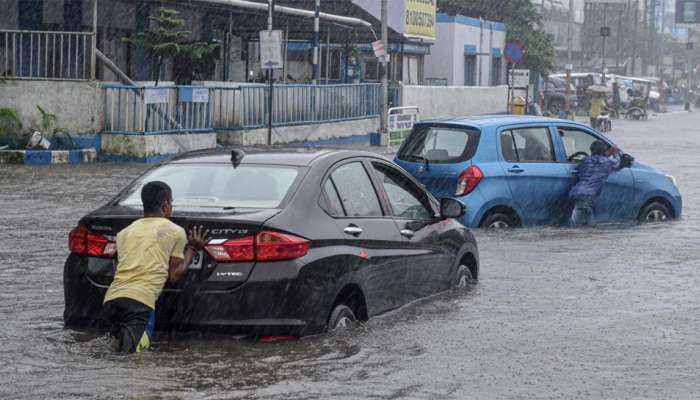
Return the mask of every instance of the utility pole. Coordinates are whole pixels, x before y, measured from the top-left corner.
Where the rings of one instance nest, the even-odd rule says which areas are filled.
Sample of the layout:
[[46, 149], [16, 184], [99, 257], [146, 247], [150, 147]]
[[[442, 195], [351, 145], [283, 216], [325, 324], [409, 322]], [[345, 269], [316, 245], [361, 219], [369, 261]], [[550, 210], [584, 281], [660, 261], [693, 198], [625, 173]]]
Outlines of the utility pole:
[[380, 106], [380, 132], [383, 136], [388, 134], [387, 127], [388, 97], [388, 88], [387, 59], [389, 55], [388, 32], [388, 0], [381, 0], [381, 39], [386, 53], [381, 60], [382, 68]]
[[[272, 145], [272, 133], [273, 111], [273, 86], [274, 70], [269, 67], [268, 72], [269, 87], [268, 106], [268, 126], [267, 145]], [[268, 22], [267, 26], [268, 32], [272, 33], [273, 26], [273, 22], [274, 0], [268, 0]]]
[[567, 30], [567, 63], [565, 68], [566, 72], [565, 93], [565, 109], [567, 116], [571, 116], [571, 101], [570, 103], [571, 91], [570, 89], [571, 85], [571, 74], [573, 66], [572, 65], [572, 40], [573, 42], [572, 33], [573, 15], [574, 11], [573, 7], [574, 3], [573, 0], [569, 0], [569, 8]]
[[318, 75], [319, 53], [319, 47], [320, 35], [319, 31], [320, 23], [320, 0], [315, 0], [314, 35], [313, 41], [314, 45], [313, 52], [312, 77], [312, 82], [315, 86], [317, 83]]
[[97, 38], [97, 31], [98, 9], [98, 0], [93, 0], [92, 21], [92, 38], [91, 43], [90, 76], [90, 80], [95, 81], [96, 79], [96, 60]]
[[635, 0], [634, 5], [634, 19], [632, 24], [633, 28], [632, 40], [631, 67], [630, 75], [634, 76], [636, 72], [637, 47], [638, 37], [638, 33], [637, 29], [639, 22], [639, 0]]

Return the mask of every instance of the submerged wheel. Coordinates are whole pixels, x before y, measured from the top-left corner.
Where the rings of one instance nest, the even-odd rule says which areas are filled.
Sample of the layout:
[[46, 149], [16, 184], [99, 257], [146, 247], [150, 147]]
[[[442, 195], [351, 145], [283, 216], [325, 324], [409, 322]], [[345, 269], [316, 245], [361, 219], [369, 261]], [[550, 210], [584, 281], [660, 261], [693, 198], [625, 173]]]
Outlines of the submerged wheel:
[[463, 290], [467, 288], [475, 283], [473, 276], [470, 269], [465, 265], [460, 265], [457, 270], [453, 284], [453, 288], [456, 290]]
[[495, 229], [507, 229], [512, 228], [517, 226], [517, 224], [510, 215], [500, 212], [495, 212], [488, 215], [481, 223], [480, 227], [484, 228]]
[[351, 308], [345, 305], [341, 304], [335, 307], [332, 312], [329, 319], [328, 326], [329, 331], [343, 330], [347, 330], [354, 326], [357, 321], [357, 319], [354, 313]]
[[640, 222], [646, 223], [663, 222], [673, 218], [673, 215], [670, 211], [668, 207], [664, 204], [660, 202], [652, 202], [644, 207], [641, 211], [639, 218]]

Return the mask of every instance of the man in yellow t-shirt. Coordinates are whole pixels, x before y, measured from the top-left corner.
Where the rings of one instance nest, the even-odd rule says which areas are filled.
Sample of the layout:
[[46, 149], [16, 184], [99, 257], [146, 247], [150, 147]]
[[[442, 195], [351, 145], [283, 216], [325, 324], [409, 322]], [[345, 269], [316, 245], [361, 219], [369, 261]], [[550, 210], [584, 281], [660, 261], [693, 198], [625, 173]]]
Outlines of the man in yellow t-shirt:
[[202, 227], [196, 227], [190, 232], [189, 241], [184, 229], [169, 220], [172, 213], [172, 192], [169, 186], [161, 181], [148, 182], [142, 189], [141, 194], [144, 211], [144, 217], [135, 221], [116, 235], [118, 263], [114, 279], [105, 295], [102, 319], [112, 324], [115, 349], [121, 352], [137, 352], [149, 348], [153, 330], [155, 303], [167, 280], [174, 283], [185, 274], [197, 251], [203, 249], [207, 241], [206, 236], [208, 232], [202, 232]]

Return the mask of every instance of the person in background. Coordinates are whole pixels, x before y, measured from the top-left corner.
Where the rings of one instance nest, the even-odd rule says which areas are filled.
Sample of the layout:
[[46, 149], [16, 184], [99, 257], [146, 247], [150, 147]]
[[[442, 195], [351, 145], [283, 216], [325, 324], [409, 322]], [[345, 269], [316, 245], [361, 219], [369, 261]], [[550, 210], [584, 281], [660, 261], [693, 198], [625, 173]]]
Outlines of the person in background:
[[165, 182], [153, 181], [143, 186], [141, 193], [144, 215], [117, 234], [116, 242], [118, 262], [114, 279], [106, 293], [101, 318], [103, 322], [112, 327], [113, 346], [115, 351], [129, 353], [142, 351], [150, 347], [155, 318], [155, 304], [167, 280], [174, 283], [185, 274], [195, 255], [206, 246], [208, 232], [202, 232], [202, 227], [196, 227], [190, 232], [189, 241], [184, 229], [170, 221], [173, 208], [172, 190]]
[[599, 129], [598, 122], [598, 118], [605, 107], [605, 95], [600, 93], [594, 93], [590, 103], [590, 124], [592, 128]]
[[591, 218], [594, 214], [594, 209], [593, 205], [600, 194], [605, 183], [608, 177], [614, 170], [619, 169], [621, 164], [620, 151], [617, 146], [611, 146], [601, 140], [595, 140], [590, 147], [591, 155], [587, 157], [578, 165], [577, 182], [572, 188], [569, 193], [569, 198], [574, 201], [574, 206], [571, 217], [570, 222], [571, 227], [577, 227], [589, 224]]

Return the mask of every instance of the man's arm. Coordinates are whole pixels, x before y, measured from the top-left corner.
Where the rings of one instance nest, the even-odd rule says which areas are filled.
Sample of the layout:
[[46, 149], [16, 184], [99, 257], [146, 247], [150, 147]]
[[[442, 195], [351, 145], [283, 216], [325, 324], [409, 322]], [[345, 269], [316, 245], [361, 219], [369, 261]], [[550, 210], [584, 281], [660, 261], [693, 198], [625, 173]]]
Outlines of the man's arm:
[[193, 259], [199, 250], [203, 250], [208, 240], [208, 230], [202, 233], [203, 227], [199, 226], [194, 228], [190, 232], [188, 242], [184, 252], [184, 258], [171, 256], [169, 262], [168, 277], [168, 281], [172, 283], [182, 278], [182, 277], [186, 272]]
[[611, 161], [613, 170], [616, 170], [621, 168], [621, 154], [620, 156], [621, 151], [617, 145], [612, 145], [608, 151], [609, 160]]

